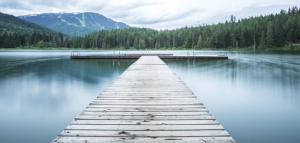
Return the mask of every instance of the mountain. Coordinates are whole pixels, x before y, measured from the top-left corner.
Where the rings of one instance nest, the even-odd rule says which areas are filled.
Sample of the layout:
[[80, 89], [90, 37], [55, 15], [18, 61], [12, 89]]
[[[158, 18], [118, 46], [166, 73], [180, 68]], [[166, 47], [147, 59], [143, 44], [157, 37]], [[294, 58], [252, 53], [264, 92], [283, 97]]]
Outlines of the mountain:
[[34, 23], [30, 22], [20, 19], [19, 18], [12, 15], [6, 14], [0, 12], [0, 34], [1, 36], [4, 32], [5, 31], [8, 33], [13, 33], [17, 32], [22, 33], [29, 33], [38, 32], [40, 33], [44, 31], [47, 34], [51, 33], [52, 34], [56, 34], [58, 33], [54, 31], [45, 27], [43, 27]]
[[89, 12], [85, 12], [83, 13], [48, 13], [33, 15], [29, 15], [19, 16], [19, 18], [23, 19], [54, 30], [58, 32], [60, 32], [68, 34], [73, 37], [76, 32], [77, 37], [78, 36], [83, 36], [86, 34], [88, 34], [102, 29], [109, 30], [121, 28], [121, 29], [126, 28], [130, 28], [130, 26], [126, 25], [127, 24], [121, 22], [117, 22], [100, 14], [96, 13]]

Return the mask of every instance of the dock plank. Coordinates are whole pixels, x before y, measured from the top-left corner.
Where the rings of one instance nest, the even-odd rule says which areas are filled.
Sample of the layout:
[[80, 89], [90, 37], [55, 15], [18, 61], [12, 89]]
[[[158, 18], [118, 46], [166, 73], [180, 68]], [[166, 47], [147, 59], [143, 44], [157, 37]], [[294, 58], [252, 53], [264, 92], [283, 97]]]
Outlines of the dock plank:
[[138, 112], [147, 112], [145, 113], [152, 112], [208, 112], [208, 110], [204, 107], [201, 107], [197, 108], [151, 108], [153, 109], [149, 108], [88, 108], [83, 111], [90, 112], [133, 112], [131, 113]]
[[230, 136], [226, 131], [222, 130], [207, 130], [187, 131], [139, 131], [107, 131], [87, 130], [71, 130], [65, 129], [65, 130], [61, 132], [58, 136], [81, 137], [126, 137], [130, 136], [137, 137], [228, 137]]
[[[207, 143], [211, 142], [218, 143], [235, 143], [233, 139], [203, 104], [174, 72], [157, 56], [151, 56], [147, 55], [140, 58], [123, 73], [82, 111], [52, 142], [81, 142], [85, 143], [98, 142], [102, 143], [106, 142], [145, 143], [183, 143], [188, 142]], [[135, 55], [130, 55], [131, 58], [138, 57]], [[164, 54], [159, 57], [168, 58]]]
[[160, 125], [70, 125], [65, 128], [67, 130], [88, 130], [115, 131], [185, 131], [194, 130], [192, 131], [199, 130], [224, 130], [224, 128], [220, 125], [162, 125], [164, 126]]
[[231, 137], [217, 137], [219, 138], [211, 137], [154, 137], [156, 138], [152, 137], [58, 137], [57, 140], [58, 143], [93, 143], [106, 142], [104, 143], [113, 142], [132, 143], [234, 143], [234, 142]]
[[207, 119], [209, 120], [76, 120], [72, 121], [70, 125], [219, 125], [219, 122], [216, 120], [211, 120]]

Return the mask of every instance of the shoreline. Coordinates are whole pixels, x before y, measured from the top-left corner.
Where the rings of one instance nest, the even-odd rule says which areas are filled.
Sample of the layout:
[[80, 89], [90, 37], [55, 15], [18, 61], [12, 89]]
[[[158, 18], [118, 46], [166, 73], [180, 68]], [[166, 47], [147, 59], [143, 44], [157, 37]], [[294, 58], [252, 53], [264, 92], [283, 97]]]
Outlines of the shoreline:
[[[155, 49], [151, 49], [151, 51], [169, 51], [171, 50], [178, 51], [182, 50], [193, 51], [218, 51], [222, 50], [229, 51], [247, 51], [251, 50], [264, 51], [300, 51], [300, 46], [299, 46], [291, 48], [291, 47], [270, 48], [260, 48], [256, 49], [250, 48], [211, 48], [195, 49], [177, 48], [165, 48]], [[142, 49], [128, 48], [130, 49], [120, 48], [103, 49], [95, 48], [68, 48], [64, 47], [58, 48], [51, 47], [43, 48], [36, 47], [28, 48], [22, 48], [19, 47], [15, 48], [0, 48], [0, 50], [50, 50], [48, 51], [55, 50], [89, 50], [108, 51], [150, 51], [149, 49]]]

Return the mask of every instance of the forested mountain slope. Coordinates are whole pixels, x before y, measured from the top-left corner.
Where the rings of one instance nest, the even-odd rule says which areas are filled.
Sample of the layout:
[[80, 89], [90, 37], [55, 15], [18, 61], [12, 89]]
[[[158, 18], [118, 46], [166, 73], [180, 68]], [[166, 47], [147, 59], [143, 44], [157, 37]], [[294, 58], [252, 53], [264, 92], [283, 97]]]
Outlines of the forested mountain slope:
[[0, 12], [0, 33], [3, 34], [4, 32], [5, 31], [9, 33], [19, 32], [20, 33], [33, 33], [34, 31], [37, 32], [44, 32], [47, 34], [56, 34], [58, 33], [54, 31], [45, 27], [29, 22], [24, 20], [20, 19], [19, 18], [12, 15], [6, 14]]
[[62, 37], [66, 37], [63, 39], [67, 39], [68, 38], [61, 33], [60, 32], [56, 32], [50, 29], [36, 24], [31, 22], [26, 21], [12, 15], [6, 14], [0, 12], [0, 48], [15, 48], [21, 46], [36, 46], [38, 42], [39, 42], [44, 45], [46, 44], [43, 42], [48, 42], [46, 46], [52, 46], [61, 44], [62, 43], [58, 41], [62, 41]]
[[126, 24], [121, 22], [117, 22], [100, 14], [96, 13], [89, 12], [86, 12], [82, 13], [46, 13], [33, 15], [29, 15], [19, 16], [19, 18], [26, 20], [51, 29], [56, 30], [54, 31], [65, 33], [71, 36], [77, 35], [78, 36], [83, 36], [86, 34], [92, 33], [92, 32], [101, 30], [105, 30], [120, 29], [127, 28], [131, 27], [127, 25]]

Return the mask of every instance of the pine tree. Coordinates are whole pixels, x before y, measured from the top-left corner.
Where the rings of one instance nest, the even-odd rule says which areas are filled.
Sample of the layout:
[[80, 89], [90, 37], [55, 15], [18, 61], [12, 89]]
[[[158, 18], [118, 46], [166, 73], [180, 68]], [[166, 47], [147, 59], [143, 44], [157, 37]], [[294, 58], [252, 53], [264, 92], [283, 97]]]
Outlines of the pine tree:
[[184, 47], [187, 48], [192, 48], [192, 37], [190, 36], [192, 36], [190, 32], [186, 38], [185, 37], [185, 42]]
[[0, 48], [4, 48], [2, 47], [3, 43], [3, 38], [1, 34], [0, 35]]
[[205, 42], [204, 43], [204, 47], [206, 48], [210, 48], [211, 46], [211, 39], [208, 37], [207, 37]]
[[200, 34], [198, 40], [197, 44], [197, 48], [202, 49], [203, 48], [203, 44], [202, 37]]
[[268, 22], [267, 30], [266, 41], [266, 45], [269, 47], [267, 48], [271, 48], [274, 44], [273, 33], [273, 26], [271, 22], [271, 21]]
[[236, 41], [235, 32], [235, 27], [236, 17], [232, 15], [231, 16], [231, 20], [230, 18], [231, 26], [231, 33], [232, 47], [235, 47], [236, 42], [235, 39]]
[[259, 47], [261, 48], [265, 48], [266, 47], [266, 43], [265, 34], [263, 30], [261, 35]]
[[139, 49], [139, 41], [137, 37], [135, 37], [133, 45], [134, 48]]

